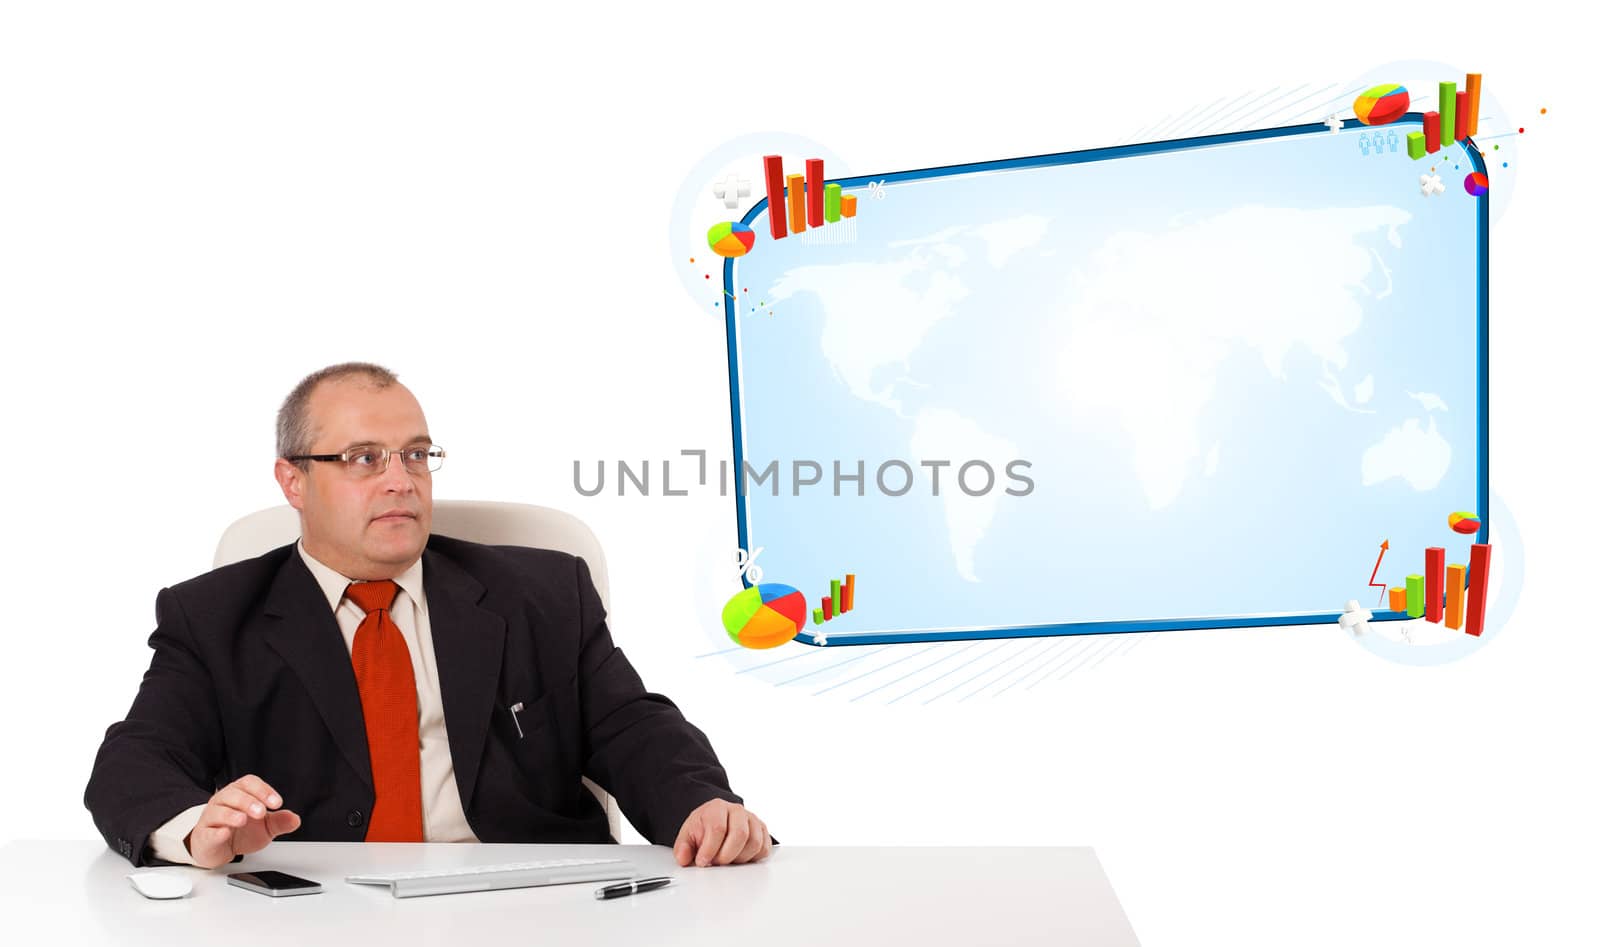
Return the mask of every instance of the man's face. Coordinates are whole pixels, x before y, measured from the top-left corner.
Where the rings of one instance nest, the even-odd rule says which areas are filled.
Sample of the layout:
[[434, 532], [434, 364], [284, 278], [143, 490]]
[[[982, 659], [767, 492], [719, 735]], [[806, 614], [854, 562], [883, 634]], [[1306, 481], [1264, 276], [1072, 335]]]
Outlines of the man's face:
[[[279, 458], [274, 472], [290, 505], [300, 512], [306, 552], [351, 579], [393, 579], [418, 559], [431, 529], [431, 474], [408, 473], [398, 453], [388, 459], [387, 469], [363, 478], [339, 462], [309, 461], [307, 471]], [[318, 384], [308, 402], [308, 416], [312, 428], [311, 454], [339, 454], [353, 447], [373, 446], [395, 450], [431, 440], [420, 405], [406, 387], [395, 383], [384, 389], [372, 388], [365, 378], [354, 376]]]

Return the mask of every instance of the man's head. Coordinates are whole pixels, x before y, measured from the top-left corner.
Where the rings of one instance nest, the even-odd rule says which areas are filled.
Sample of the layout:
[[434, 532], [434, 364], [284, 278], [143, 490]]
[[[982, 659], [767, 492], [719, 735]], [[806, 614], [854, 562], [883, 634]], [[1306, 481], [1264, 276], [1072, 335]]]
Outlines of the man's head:
[[[276, 477], [289, 504], [300, 513], [305, 550], [315, 558], [352, 579], [386, 579], [401, 575], [420, 555], [431, 529], [431, 474], [407, 471], [401, 449], [431, 442], [421, 406], [389, 370], [367, 363], [347, 363], [324, 368], [301, 381], [286, 399], [278, 415]], [[363, 446], [393, 451], [384, 468], [363, 474], [360, 467], [337, 460], [288, 460], [309, 455], [341, 455]]]

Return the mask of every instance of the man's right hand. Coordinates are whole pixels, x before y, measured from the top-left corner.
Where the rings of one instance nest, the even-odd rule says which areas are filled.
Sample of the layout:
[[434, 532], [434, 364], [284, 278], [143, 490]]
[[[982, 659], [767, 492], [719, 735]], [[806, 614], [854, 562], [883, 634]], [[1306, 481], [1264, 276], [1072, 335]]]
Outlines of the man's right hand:
[[217, 791], [202, 811], [199, 821], [186, 840], [191, 856], [199, 867], [213, 868], [231, 861], [234, 856], [259, 851], [280, 835], [294, 831], [300, 827], [301, 818], [292, 811], [282, 808], [282, 796], [256, 775], [246, 775]]

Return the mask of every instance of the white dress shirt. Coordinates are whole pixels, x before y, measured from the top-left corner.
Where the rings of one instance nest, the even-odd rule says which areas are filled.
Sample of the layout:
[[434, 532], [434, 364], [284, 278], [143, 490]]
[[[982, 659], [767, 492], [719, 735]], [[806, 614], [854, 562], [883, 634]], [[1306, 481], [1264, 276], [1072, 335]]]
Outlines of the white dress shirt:
[[[390, 611], [410, 654], [417, 691], [421, 786], [424, 840], [431, 842], [477, 842], [465, 816], [453, 770], [422, 575], [421, 558], [394, 580], [400, 588]], [[296, 548], [327, 600], [349, 652], [365, 612], [344, 594], [352, 581], [308, 554], [300, 542]], [[168, 861], [195, 864], [184, 841], [198, 823], [204, 805], [197, 805], [177, 815], [151, 834], [150, 843], [154, 856]], [[295, 800], [284, 797], [283, 807], [294, 811]], [[256, 773], [270, 785], [272, 773]]]

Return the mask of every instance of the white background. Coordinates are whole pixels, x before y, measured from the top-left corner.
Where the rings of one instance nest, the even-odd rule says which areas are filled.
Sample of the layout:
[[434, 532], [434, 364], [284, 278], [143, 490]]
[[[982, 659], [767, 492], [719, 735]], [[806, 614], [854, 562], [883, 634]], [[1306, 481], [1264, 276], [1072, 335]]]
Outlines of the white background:
[[[347, 357], [388, 363], [414, 388], [451, 460], [436, 495], [542, 502], [579, 513], [610, 553], [614, 631], [650, 686], [671, 696], [712, 736], [740, 791], [787, 844], [1093, 844], [1145, 944], [1593, 944], [1597, 783], [1592, 434], [1595, 85], [1576, 24], [1531, 4], [1218, 8], [1208, 3], [1046, 12], [1044, 5], [883, 8], [797, 1], [769, 11], [734, 3], [548, 13], [460, 4], [11, 4], [0, 17], [0, 315], [3, 349], [6, 622], [0, 693], [5, 742], [0, 838], [94, 836], [80, 796], [102, 729], [125, 712], [145, 664], [155, 590], [207, 569], [219, 531], [237, 515], [282, 501], [270, 477], [273, 411], [302, 373]], [[726, 140], [755, 131], [795, 132], [827, 145], [857, 173], [1101, 146], [1197, 105], [1277, 86], [1340, 84], [1385, 63], [1421, 58], [1478, 71], [1523, 125], [1515, 199], [1493, 230], [1493, 484], [1515, 516], [1527, 548], [1522, 605], [1500, 638], [1466, 660], [1435, 669], [1389, 665], [1323, 628], [1170, 634], [1060, 684], [957, 705], [865, 707], [732, 675], [708, 648], [707, 575], [731, 592], [732, 515], [720, 497], [581, 498], [571, 488], [571, 460], [668, 458], [687, 447], [729, 452], [723, 327], [681, 284], [666, 232], [672, 200], [691, 167]]]

